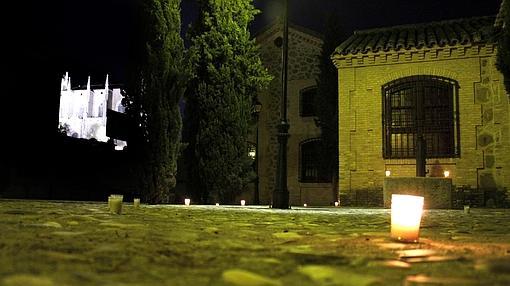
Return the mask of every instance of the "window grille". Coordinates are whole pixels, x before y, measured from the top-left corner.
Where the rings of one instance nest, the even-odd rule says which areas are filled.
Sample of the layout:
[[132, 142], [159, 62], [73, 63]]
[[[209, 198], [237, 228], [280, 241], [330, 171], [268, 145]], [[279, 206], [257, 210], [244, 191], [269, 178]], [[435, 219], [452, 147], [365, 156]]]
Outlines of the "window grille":
[[320, 159], [320, 148], [322, 148], [322, 143], [321, 139], [316, 138], [305, 141], [300, 144], [300, 181], [308, 183], [330, 182], [330, 176], [328, 176], [327, 171], [323, 164], [321, 164]]
[[418, 135], [422, 134], [426, 144], [426, 158], [434, 158], [455, 157], [460, 155], [458, 109], [458, 82], [443, 77], [433, 76], [411, 76], [392, 81], [382, 87], [383, 101], [383, 121], [384, 139], [383, 150], [384, 158], [416, 158], [416, 144]]

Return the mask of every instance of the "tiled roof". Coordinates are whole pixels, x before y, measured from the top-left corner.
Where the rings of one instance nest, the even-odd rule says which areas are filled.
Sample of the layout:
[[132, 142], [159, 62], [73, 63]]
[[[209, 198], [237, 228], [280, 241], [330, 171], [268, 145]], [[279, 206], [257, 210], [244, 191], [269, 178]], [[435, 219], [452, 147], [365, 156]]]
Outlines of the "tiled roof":
[[406, 49], [417, 48], [415, 49], [449, 46], [454, 46], [458, 44], [466, 45], [480, 43], [484, 43], [490, 41], [494, 32], [494, 28], [495, 16], [481, 17], [433, 22], [418, 24], [397, 26], [357, 31], [339, 46], [335, 49], [335, 54], [343, 54], [343, 55], [360, 53], [397, 51], [402, 49]]

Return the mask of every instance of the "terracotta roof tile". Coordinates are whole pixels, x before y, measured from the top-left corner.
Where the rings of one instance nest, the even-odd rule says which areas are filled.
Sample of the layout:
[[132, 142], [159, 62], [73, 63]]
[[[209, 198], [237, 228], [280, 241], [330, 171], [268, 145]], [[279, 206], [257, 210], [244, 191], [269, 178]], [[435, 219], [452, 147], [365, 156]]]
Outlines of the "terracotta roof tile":
[[454, 46], [458, 44], [463, 45], [490, 42], [494, 31], [494, 16], [472, 18], [451, 20], [418, 24], [398, 26], [357, 31], [337, 48], [335, 53], [344, 55], [351, 54], [374, 52], [408, 49], [415, 48], [420, 49], [426, 47], [431, 48], [437, 46]]

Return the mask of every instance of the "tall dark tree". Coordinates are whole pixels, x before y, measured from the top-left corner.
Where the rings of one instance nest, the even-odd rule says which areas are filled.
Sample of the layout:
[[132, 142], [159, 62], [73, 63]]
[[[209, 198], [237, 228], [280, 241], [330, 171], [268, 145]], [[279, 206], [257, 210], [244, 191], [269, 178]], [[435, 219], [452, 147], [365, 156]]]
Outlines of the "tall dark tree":
[[129, 142], [129, 151], [133, 156], [133, 166], [134, 174], [139, 180], [139, 189], [143, 200], [149, 203], [157, 203], [168, 202], [170, 190], [176, 185], [177, 159], [179, 154], [182, 123], [178, 103], [184, 92], [187, 84], [186, 67], [183, 42], [180, 36], [180, 0], [134, 0], [133, 5], [133, 36], [131, 40], [130, 63], [125, 92], [125, 101], [128, 114], [135, 128]]
[[332, 64], [331, 56], [336, 48], [344, 39], [344, 35], [339, 21], [340, 17], [335, 13], [331, 13], [327, 18], [324, 35], [324, 40], [320, 56], [319, 66], [320, 72], [317, 82], [318, 89], [315, 103], [318, 122], [321, 129], [322, 146], [320, 153], [321, 166], [324, 170], [325, 174], [329, 174], [335, 186], [338, 178], [338, 163], [339, 158], [338, 131], [339, 126], [338, 111], [338, 85], [337, 68]]
[[501, 34], [499, 38], [497, 58], [497, 62], [496, 66], [502, 73], [504, 77], [504, 83], [507, 93], [510, 93], [510, 1], [507, 0], [502, 2], [500, 14], [501, 18], [501, 23], [502, 29]]
[[247, 150], [247, 144], [250, 127], [252, 107], [258, 90], [268, 84], [270, 78], [260, 59], [258, 49], [248, 30], [248, 26], [258, 12], [253, 6], [252, 0], [198, 0], [199, 16], [191, 31], [191, 42], [190, 53], [194, 77], [187, 98], [187, 109], [189, 128], [189, 145], [192, 163], [190, 173], [195, 194], [195, 198], [204, 202], [214, 202], [231, 203], [236, 195], [240, 193], [245, 185], [254, 176]]

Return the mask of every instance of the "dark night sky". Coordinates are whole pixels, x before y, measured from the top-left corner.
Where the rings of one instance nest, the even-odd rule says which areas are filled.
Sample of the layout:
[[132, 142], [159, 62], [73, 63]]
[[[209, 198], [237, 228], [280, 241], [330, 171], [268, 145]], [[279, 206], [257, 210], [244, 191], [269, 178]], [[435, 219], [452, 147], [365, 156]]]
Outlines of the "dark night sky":
[[[106, 72], [110, 73], [113, 81], [122, 82], [122, 69], [127, 60], [126, 49], [129, 27], [126, 0], [69, 0], [35, 1], [24, 2], [20, 15], [26, 30], [33, 35], [29, 40], [43, 49], [57, 54], [60, 61], [70, 72], [75, 84], [85, 81], [87, 74], [91, 73], [94, 81], [102, 82]], [[337, 10], [346, 32], [349, 35], [353, 30], [394, 25], [414, 23], [474, 16], [496, 15], [501, 0], [430, 0], [426, 1], [392, 0], [361, 0], [355, 1], [333, 0], [289, 0], [289, 18], [291, 22], [321, 32], [327, 11]], [[255, 0], [255, 5], [263, 12], [256, 19], [251, 28], [254, 33], [280, 14], [282, 5], [279, 0]], [[183, 0], [182, 5], [184, 27], [196, 16], [196, 6], [193, 0]]]

